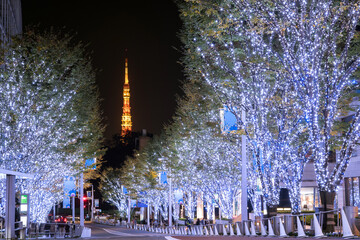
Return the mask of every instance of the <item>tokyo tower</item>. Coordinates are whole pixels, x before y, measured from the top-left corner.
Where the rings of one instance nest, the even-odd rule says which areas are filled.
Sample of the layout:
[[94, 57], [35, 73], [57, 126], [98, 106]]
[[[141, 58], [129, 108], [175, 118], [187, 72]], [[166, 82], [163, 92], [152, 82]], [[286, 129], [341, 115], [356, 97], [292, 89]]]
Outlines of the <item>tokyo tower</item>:
[[125, 62], [125, 82], [123, 88], [123, 106], [122, 121], [121, 128], [122, 126], [121, 135], [123, 136], [132, 131], [132, 126], [130, 110], [131, 109], [130, 104], [130, 89], [128, 75], [128, 61], [126, 57]]

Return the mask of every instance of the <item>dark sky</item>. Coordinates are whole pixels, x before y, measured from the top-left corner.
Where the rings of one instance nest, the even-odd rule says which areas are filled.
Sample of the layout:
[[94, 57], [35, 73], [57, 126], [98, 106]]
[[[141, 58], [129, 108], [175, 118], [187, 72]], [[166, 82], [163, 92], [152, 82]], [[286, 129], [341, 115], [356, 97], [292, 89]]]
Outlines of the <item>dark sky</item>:
[[77, 33], [77, 39], [90, 44], [88, 50], [92, 52], [94, 67], [101, 70], [98, 74], [97, 81], [103, 101], [102, 103], [105, 121], [107, 125], [106, 138], [121, 130], [122, 99], [122, 88], [124, 81], [124, 65], [125, 49], [128, 49], [129, 69], [129, 79], [130, 83], [133, 130], [138, 131], [145, 128], [149, 132], [157, 134], [161, 131], [163, 124], [169, 122], [176, 108], [176, 94], [181, 94], [180, 83], [183, 79], [182, 68], [178, 62], [181, 57], [181, 44], [177, 35], [181, 26], [181, 22], [178, 16], [178, 10], [172, 0], [118, 0], [104, 1], [82, 0], [22, 0], [23, 26], [36, 24], [45, 29], [53, 26], [56, 30], [65, 27], [65, 31]]

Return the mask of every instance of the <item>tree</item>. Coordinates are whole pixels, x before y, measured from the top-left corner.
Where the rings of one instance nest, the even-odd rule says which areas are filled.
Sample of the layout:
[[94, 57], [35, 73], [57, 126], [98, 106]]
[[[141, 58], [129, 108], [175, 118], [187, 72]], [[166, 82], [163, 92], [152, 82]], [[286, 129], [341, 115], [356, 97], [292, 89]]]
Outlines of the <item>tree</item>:
[[[307, 142], [308, 150], [298, 150], [302, 155], [298, 164], [305, 163], [310, 158], [314, 161], [317, 181], [321, 194], [324, 210], [331, 210], [336, 190], [340, 183], [350, 159], [352, 151], [358, 140], [359, 110], [356, 105], [354, 117], [348, 127], [340, 123], [340, 117], [344, 115], [344, 106], [351, 101], [351, 92], [354, 87], [352, 76], [356, 76], [360, 61], [357, 53], [358, 37], [356, 31], [359, 15], [358, 3], [334, 1], [296, 1], [292, 2], [274, 1], [241, 1], [231, 0], [222, 2], [216, 1], [189, 1], [190, 10], [183, 11], [183, 15], [189, 19], [187, 27], [191, 30], [187, 37], [188, 48], [193, 57], [203, 59], [195, 66], [200, 66], [204, 78], [230, 107], [247, 111], [248, 115], [260, 117], [248, 123], [257, 127], [248, 129], [247, 136], [257, 144], [252, 146], [255, 156], [265, 155], [266, 146], [261, 146], [258, 136], [263, 136], [262, 142], [267, 144], [272, 139], [282, 139], [279, 137], [263, 138], [274, 134], [265, 123], [268, 117], [263, 112], [272, 113], [272, 109], [266, 106], [267, 102], [277, 96], [279, 91], [287, 94], [280, 96], [281, 101], [290, 105], [287, 109], [292, 110], [292, 117], [279, 119], [286, 119], [279, 127], [287, 126], [286, 131], [292, 133], [296, 140], [300, 131], [306, 136], [300, 138]], [[272, 194], [272, 188], [265, 173], [259, 175], [264, 192]], [[333, 168], [331, 162], [331, 152], [339, 148], [339, 156]], [[275, 154], [280, 150], [276, 146], [268, 152]], [[259, 167], [264, 165], [257, 159], [258, 173], [262, 172]], [[291, 148], [288, 148], [287, 156], [293, 154]], [[245, 130], [248, 126], [239, 119]], [[327, 225], [333, 224], [331, 219]]]
[[[180, 4], [186, 27], [183, 38], [187, 51], [186, 67], [192, 71], [197, 71], [201, 73], [203, 81], [210, 85], [220, 100], [237, 118], [238, 126], [243, 129], [239, 134], [245, 134], [247, 138], [250, 161], [249, 170], [253, 172], [253, 177], [250, 181], [250, 186], [254, 188], [260, 188], [266, 202], [270, 207], [278, 204], [281, 179], [278, 176], [285, 176], [288, 171], [280, 159], [282, 152], [289, 149], [284, 147], [284, 143], [289, 142], [286, 146], [291, 146], [301, 131], [297, 131], [300, 117], [287, 101], [294, 101], [291, 92], [291, 82], [280, 74], [279, 64], [275, 62], [273, 57], [268, 57], [268, 49], [262, 40], [251, 35], [241, 28], [241, 20], [243, 13], [227, 1], [191, 1], [185, 5]], [[247, 119], [241, 119], [242, 111], [246, 112]]]
[[[44, 221], [52, 205], [61, 199], [64, 176], [77, 174], [82, 168], [85, 159], [98, 156], [101, 152], [98, 151], [104, 129], [101, 123], [98, 92], [95, 86], [95, 76], [89, 58], [84, 55], [84, 46], [80, 44], [73, 44], [71, 37], [48, 33], [41, 34], [29, 29], [18, 39], [14, 39], [13, 44], [6, 47], [2, 57], [3, 65], [0, 70], [0, 100], [2, 104], [0, 122], [1, 147], [0, 152], [1, 157], [0, 166], [6, 169], [35, 174], [34, 180], [20, 180], [16, 183], [18, 191], [31, 194], [31, 221]], [[0, 194], [4, 197], [4, 187]]]
[[[355, 29], [358, 24], [360, 11], [358, 3], [352, 2], [328, 1], [302, 1], [290, 4], [284, 4], [277, 0], [271, 5], [254, 3], [249, 1], [239, 5], [245, 12], [249, 13], [247, 21], [252, 24], [256, 21], [260, 26], [257, 33], [249, 31], [254, 35], [268, 39], [276, 39], [276, 44], [269, 45], [269, 53], [277, 59], [283, 70], [283, 74], [291, 79], [297, 101], [294, 103], [304, 116], [308, 132], [308, 139], [311, 145], [312, 158], [314, 162], [316, 177], [324, 210], [332, 210], [336, 191], [341, 182], [359, 137], [359, 129], [360, 107], [354, 106], [353, 118], [347, 127], [342, 124], [341, 116], [346, 114], [346, 106], [351, 100], [351, 93], [355, 86], [353, 80], [360, 63], [360, 57], [356, 51], [358, 43], [358, 34]], [[339, 153], [334, 166], [332, 162], [332, 151], [338, 149]], [[333, 216], [328, 215], [327, 225], [330, 231], [333, 224]], [[248, 10], [255, 10], [253, 15]]]
[[118, 210], [120, 214], [126, 216], [127, 214], [127, 197], [123, 189], [124, 186], [122, 184], [119, 177], [121, 174], [120, 170], [109, 167], [101, 173], [101, 182], [99, 188], [100, 190], [101, 188], [102, 195], [104, 199], [114, 205]]

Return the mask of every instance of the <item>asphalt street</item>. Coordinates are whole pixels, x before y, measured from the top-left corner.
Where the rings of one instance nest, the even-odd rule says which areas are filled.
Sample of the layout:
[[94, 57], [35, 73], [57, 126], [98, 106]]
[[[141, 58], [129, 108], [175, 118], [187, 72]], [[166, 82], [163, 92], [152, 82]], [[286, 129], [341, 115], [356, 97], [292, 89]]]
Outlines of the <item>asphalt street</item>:
[[144, 239], [149, 240], [165, 240], [169, 239], [170, 240], [172, 238], [167, 238], [162, 234], [158, 234], [150, 232], [131, 229], [128, 229], [124, 227], [115, 226], [111, 226], [99, 224], [86, 224], [86, 227], [90, 227], [92, 232], [91, 237], [86, 239], [99, 239], [97, 240], [104, 239], [108, 240], [117, 239], [121, 239], [142, 240]]

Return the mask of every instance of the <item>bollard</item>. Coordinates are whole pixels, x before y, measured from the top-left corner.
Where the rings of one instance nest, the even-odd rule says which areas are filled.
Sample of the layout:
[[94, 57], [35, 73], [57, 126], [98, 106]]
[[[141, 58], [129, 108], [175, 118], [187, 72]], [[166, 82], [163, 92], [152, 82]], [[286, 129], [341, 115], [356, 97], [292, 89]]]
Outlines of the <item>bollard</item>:
[[239, 223], [235, 223], [236, 225], [236, 232], [237, 236], [241, 236], [242, 235], [239, 225]]
[[317, 218], [315, 214], [313, 214], [313, 218], [314, 216], [313, 222], [315, 230], [315, 237], [324, 237], [324, 235], [322, 231], [319, 223]]
[[350, 225], [346, 215], [343, 209], [341, 209], [342, 220], [343, 230], [343, 237], [345, 238], [349, 238], [354, 237], [353, 233], [352, 233]]
[[230, 236], [234, 236], [235, 235], [233, 229], [232, 224], [227, 225], [229, 226], [230, 234]]
[[260, 219], [261, 234], [262, 236], [266, 236], [267, 235], [266, 232], [265, 227], [263, 223], [262, 219]]
[[280, 235], [278, 236], [282, 237], [286, 237], [289, 235], [286, 234], [284, 226], [281, 218], [279, 219], [280, 221], [279, 220], [280, 226]]
[[245, 234], [246, 236], [250, 236], [250, 232], [248, 226], [248, 224], [245, 220], [244, 224]]
[[297, 220], [297, 227], [298, 237], [306, 237], [306, 235], [304, 231], [303, 227], [298, 216], [296, 216]]
[[270, 219], [268, 219], [268, 226], [269, 232], [268, 236], [271, 237], [275, 236], [273, 229], [272, 224]]
[[255, 224], [254, 221], [251, 221], [251, 236], [256, 236]]

